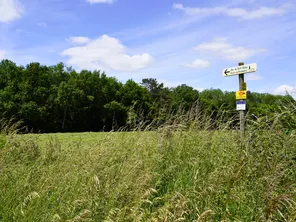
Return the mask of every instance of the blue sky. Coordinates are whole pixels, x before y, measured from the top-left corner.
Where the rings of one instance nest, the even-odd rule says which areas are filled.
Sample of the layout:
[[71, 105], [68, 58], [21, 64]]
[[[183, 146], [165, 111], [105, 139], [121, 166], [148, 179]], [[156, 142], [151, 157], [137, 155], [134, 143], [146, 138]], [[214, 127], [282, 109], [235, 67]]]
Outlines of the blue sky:
[[105, 70], [108, 76], [114, 76], [119, 80], [123, 82], [130, 78], [140, 83], [142, 78], [155, 78], [169, 86], [175, 86], [184, 83], [197, 89], [214, 88], [219, 88], [223, 90], [238, 90], [238, 76], [224, 78], [221, 69], [235, 66], [242, 60], [245, 64], [257, 62], [258, 66], [258, 72], [245, 75], [249, 90], [258, 92], [281, 93], [295, 91], [296, 83], [296, 77], [294, 67], [296, 59], [296, 0], [290, 0], [178, 0], [151, 0], [147, 1], [129, 0], [0, 0], [0, 59], [6, 58], [23, 65], [35, 61], [48, 65], [52, 65], [62, 62], [78, 70], [85, 69], [98, 69]]

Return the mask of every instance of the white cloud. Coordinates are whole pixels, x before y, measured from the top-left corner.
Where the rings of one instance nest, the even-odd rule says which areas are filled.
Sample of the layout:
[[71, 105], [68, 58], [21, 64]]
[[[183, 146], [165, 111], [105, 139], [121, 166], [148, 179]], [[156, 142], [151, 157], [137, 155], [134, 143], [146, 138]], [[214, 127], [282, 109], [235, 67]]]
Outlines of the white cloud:
[[197, 90], [200, 92], [201, 92], [205, 90], [206, 90], [206, 88], [196, 87], [193, 88]]
[[190, 63], [185, 65], [186, 67], [193, 68], [206, 68], [210, 66], [210, 62], [209, 62], [205, 60], [196, 59], [195, 61], [194, 59], [194, 61]]
[[222, 6], [220, 7], [205, 8], [193, 7], [185, 7], [181, 4], [175, 4], [177, 3], [173, 4], [173, 8], [179, 10], [183, 11], [187, 14], [190, 15], [205, 16], [209, 16], [222, 15], [240, 18], [245, 20], [258, 19], [266, 17], [275, 16], [279, 16], [288, 13], [289, 9], [292, 6], [289, 4], [285, 4], [280, 7], [276, 8], [266, 7], [261, 7], [257, 9], [252, 10], [248, 10], [243, 8], [231, 8]]
[[76, 66], [81, 69], [102, 69], [106, 70], [129, 71], [133, 71], [142, 69], [146, 68], [151, 65], [154, 60], [152, 56], [146, 53], [139, 55], [131, 55], [133, 56], [127, 54], [127, 49], [118, 39], [110, 37], [108, 35], [104, 35], [96, 39], [90, 41], [82, 46], [73, 47], [68, 49], [64, 50], [61, 54], [69, 57], [68, 62], [71, 65]]
[[47, 25], [45, 22], [40, 22], [38, 23], [37, 24], [37, 25], [44, 28], [48, 26]]
[[[234, 14], [233, 16], [240, 17], [243, 19], [249, 20], [252, 19], [258, 19], [266, 17], [275, 16], [280, 16], [285, 14], [288, 13], [289, 9], [292, 5], [291, 5], [286, 4], [278, 8], [263, 7], [259, 7], [261, 8], [248, 12], [250, 11], [244, 10], [242, 8], [242, 13], [243, 14], [239, 15]], [[230, 16], [232, 16], [231, 13]]]
[[257, 54], [262, 53], [266, 51], [265, 49], [253, 49], [240, 46], [235, 46], [227, 42], [227, 39], [223, 38], [217, 38], [210, 42], [204, 43], [201, 44], [195, 47], [194, 50], [202, 52], [206, 52], [214, 54], [214, 55], [222, 57], [228, 60], [235, 61], [240, 61], [248, 59]]
[[254, 73], [250, 73], [252, 74], [247, 74], [245, 80], [250, 81], [254, 81], [263, 79], [262, 78], [262, 77]]
[[6, 51], [0, 50], [0, 60], [4, 59], [6, 54]]
[[10, 22], [19, 18], [20, 18], [21, 15], [23, 11], [23, 7], [22, 6], [19, 2], [18, 0], [0, 0], [0, 23], [3, 22], [3, 23], [8, 22]]
[[84, 37], [80, 36], [78, 37], [72, 37], [69, 39], [68, 40], [73, 43], [76, 44], [85, 44], [89, 42], [91, 40], [87, 37]]
[[161, 79], [157, 78], [158, 83], [163, 83], [164, 87], [173, 88], [173, 87], [177, 87], [179, 83], [169, 81], [165, 79]]
[[282, 85], [280, 86], [274, 90], [274, 94], [277, 94], [286, 95], [287, 92], [289, 94], [296, 93], [296, 87], [294, 86], [286, 85]]
[[110, 4], [114, 2], [114, 0], [88, 0], [86, 1], [92, 4], [99, 3], [109, 3]]
[[185, 10], [185, 8], [182, 4], [176, 3], [174, 3], [173, 6], [174, 9]]

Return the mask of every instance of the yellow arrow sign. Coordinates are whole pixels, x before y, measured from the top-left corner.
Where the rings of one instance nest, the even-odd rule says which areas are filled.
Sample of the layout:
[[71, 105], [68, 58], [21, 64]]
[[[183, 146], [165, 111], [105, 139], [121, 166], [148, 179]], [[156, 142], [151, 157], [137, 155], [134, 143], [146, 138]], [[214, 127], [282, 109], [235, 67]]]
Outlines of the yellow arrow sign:
[[245, 90], [243, 91], [237, 91], [236, 94], [236, 99], [238, 100], [242, 100], [247, 99], [247, 94]]

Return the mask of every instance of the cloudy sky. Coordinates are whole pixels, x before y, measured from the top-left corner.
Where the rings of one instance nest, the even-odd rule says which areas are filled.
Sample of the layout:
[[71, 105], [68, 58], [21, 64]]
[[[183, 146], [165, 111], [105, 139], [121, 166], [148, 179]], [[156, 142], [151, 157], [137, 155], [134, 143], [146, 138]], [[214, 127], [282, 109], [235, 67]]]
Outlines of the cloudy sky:
[[197, 89], [212, 88], [219, 88], [223, 90], [238, 90], [238, 76], [222, 77], [222, 69], [235, 66], [241, 61], [248, 63], [258, 63], [258, 69], [257, 73], [245, 74], [249, 90], [259, 92], [282, 93], [286, 90], [291, 91], [296, 88], [296, 73], [294, 69], [296, 65], [296, 0], [155, 0], [13, 0], [0, 0], [0, 59], [6, 58], [23, 65], [35, 61], [48, 65], [52, 65], [62, 62], [78, 70], [85, 69], [98, 69], [105, 70], [109, 76], [114, 76], [119, 80], [123, 82], [130, 78], [140, 83], [142, 78], [155, 78], [169, 86], [175, 86], [183, 83], [192, 86]]

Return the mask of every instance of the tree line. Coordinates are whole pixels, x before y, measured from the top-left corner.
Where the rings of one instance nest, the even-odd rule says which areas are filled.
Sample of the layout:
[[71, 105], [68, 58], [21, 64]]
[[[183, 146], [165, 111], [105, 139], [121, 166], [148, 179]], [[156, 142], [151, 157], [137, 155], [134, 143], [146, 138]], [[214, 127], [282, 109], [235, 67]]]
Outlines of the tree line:
[[[190, 86], [183, 84], [176, 87], [166, 87], [153, 78], [145, 78], [139, 84], [131, 79], [123, 83], [112, 77], [108, 77], [105, 72], [97, 70], [93, 71], [83, 70], [78, 72], [62, 63], [52, 66], [46, 66], [39, 63], [31, 63], [25, 66], [19, 66], [9, 60], [2, 60], [0, 64], [0, 112], [3, 120], [10, 120], [19, 121], [31, 131], [44, 133], [61, 132], [106, 131], [127, 127], [132, 123], [141, 121], [148, 124], [157, 119], [165, 119], [166, 116], [179, 110], [188, 111], [198, 104], [200, 114], [214, 118], [222, 111], [227, 111], [226, 117], [230, 117], [236, 113], [235, 92], [224, 92], [219, 89], [210, 89], [199, 91]], [[277, 102], [284, 101], [294, 102], [293, 98], [288, 95], [284, 96], [251, 92], [248, 96], [248, 103], [249, 111], [258, 117], [275, 112], [281, 112]]]

